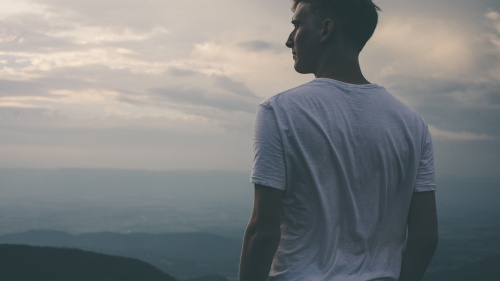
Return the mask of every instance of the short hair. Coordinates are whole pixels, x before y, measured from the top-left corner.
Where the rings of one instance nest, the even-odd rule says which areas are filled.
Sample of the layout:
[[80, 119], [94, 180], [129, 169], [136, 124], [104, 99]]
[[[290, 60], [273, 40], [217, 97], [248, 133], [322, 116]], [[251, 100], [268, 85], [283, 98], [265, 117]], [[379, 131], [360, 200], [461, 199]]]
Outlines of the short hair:
[[342, 32], [348, 40], [352, 43], [354, 48], [359, 52], [361, 51], [374, 32], [378, 21], [378, 13], [376, 12], [382, 10], [370, 0], [293, 0], [292, 11], [295, 11], [299, 3], [308, 4], [308, 10], [315, 15], [317, 15], [331, 18], [335, 24]]

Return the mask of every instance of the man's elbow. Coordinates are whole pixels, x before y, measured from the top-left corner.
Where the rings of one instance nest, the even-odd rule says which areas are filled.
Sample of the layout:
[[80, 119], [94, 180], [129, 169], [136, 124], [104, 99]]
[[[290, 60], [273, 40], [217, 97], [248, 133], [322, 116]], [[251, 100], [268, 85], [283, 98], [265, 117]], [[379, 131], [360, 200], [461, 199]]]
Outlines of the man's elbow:
[[254, 241], [257, 241], [261, 243], [272, 244], [276, 244], [280, 241], [281, 235], [280, 231], [278, 230], [268, 230], [258, 229], [254, 232], [253, 237]]
[[256, 238], [257, 237], [261, 240], [266, 241], [269, 243], [274, 244], [278, 244], [281, 238], [281, 233], [279, 229], [278, 227], [278, 229], [262, 231], [257, 232]]
[[253, 243], [261, 245], [275, 245], [279, 243], [281, 236], [281, 232], [279, 227], [272, 227], [259, 225], [258, 223], [250, 223], [247, 228], [245, 236], [245, 240], [251, 240]]

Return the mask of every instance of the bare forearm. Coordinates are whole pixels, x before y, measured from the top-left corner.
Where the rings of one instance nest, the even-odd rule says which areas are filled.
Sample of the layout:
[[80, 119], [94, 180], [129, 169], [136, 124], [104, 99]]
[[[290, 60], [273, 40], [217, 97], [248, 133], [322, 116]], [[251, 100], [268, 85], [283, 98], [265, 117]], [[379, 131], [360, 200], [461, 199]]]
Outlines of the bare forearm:
[[435, 195], [434, 191], [418, 192], [414, 193], [411, 201], [408, 219], [408, 232], [407, 243], [403, 257], [399, 281], [420, 281], [422, 278], [433, 256], [437, 246], [438, 238], [438, 227], [436, 210]]
[[404, 253], [399, 281], [420, 281], [424, 275], [437, 247], [437, 237], [433, 237], [425, 239], [420, 239], [416, 237], [409, 236], [406, 248]]
[[244, 236], [243, 248], [240, 262], [239, 279], [241, 281], [266, 281], [268, 278], [273, 258], [279, 244], [280, 236], [279, 232], [265, 233], [257, 231], [256, 227], [249, 225]]

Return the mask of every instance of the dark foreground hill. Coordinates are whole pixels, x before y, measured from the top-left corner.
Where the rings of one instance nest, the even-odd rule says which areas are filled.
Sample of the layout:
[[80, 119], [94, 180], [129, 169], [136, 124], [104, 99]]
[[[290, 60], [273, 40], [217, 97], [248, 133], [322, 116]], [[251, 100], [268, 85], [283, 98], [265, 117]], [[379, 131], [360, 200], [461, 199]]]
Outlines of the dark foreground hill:
[[29, 231], [22, 233], [2, 235], [0, 239], [0, 244], [20, 244], [36, 246], [75, 248], [96, 252], [119, 256], [129, 257], [141, 260], [156, 267], [180, 280], [215, 274], [222, 275], [229, 279], [235, 279], [237, 271], [241, 246], [241, 241], [207, 233], [180, 233], [158, 234], [134, 233], [129, 234], [109, 233], [72, 234], [55, 231]]
[[500, 280], [500, 255], [488, 258], [463, 266], [453, 270], [447, 270], [427, 275], [424, 279], [424, 281], [496, 281]]
[[22, 245], [0, 245], [0, 279], [12, 281], [37, 281], [41, 280], [60, 281], [86, 281], [90, 280], [95, 281], [176, 281], [173, 277], [169, 276], [158, 269], [144, 262], [130, 258], [119, 257], [83, 251], [81, 250], [30, 246]]

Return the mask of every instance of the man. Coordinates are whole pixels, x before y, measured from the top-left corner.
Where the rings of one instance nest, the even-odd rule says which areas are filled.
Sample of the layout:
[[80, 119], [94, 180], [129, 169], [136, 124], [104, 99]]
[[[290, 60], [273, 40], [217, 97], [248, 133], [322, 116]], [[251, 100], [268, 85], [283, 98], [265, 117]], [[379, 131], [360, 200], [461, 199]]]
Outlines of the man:
[[315, 281], [421, 280], [437, 246], [437, 223], [434, 191], [435, 187], [432, 144], [427, 126], [418, 114], [388, 93], [384, 88], [369, 82], [363, 76], [358, 61], [359, 53], [375, 30], [378, 8], [369, 0], [295, 0], [293, 6], [294, 13], [292, 20], [294, 28], [285, 44], [292, 50], [295, 70], [300, 73], [312, 73], [317, 77], [313, 81], [274, 96], [261, 104], [258, 109], [254, 138], [255, 158], [251, 180], [255, 185], [254, 209], [245, 234], [240, 266], [240, 281], [286, 280]]

